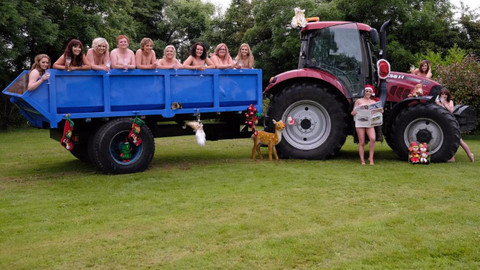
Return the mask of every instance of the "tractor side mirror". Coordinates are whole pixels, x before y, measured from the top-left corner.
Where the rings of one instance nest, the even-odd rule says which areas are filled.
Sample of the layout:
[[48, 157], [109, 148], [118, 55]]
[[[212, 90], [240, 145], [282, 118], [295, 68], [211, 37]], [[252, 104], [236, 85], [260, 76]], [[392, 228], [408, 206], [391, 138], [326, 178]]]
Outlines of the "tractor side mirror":
[[370, 31], [370, 39], [372, 43], [373, 44], [375, 45], [379, 43], [379, 35], [376, 29], [374, 28], [373, 27]]

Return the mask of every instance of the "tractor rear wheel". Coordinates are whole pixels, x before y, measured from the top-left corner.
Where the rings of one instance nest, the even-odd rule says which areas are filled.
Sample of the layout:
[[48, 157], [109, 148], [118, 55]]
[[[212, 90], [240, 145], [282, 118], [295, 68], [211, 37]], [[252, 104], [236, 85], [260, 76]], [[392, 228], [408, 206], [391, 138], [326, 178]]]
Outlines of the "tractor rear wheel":
[[[286, 127], [282, 134], [283, 138], [281, 142], [276, 146], [279, 156], [283, 158], [318, 159], [326, 159], [335, 156], [343, 145], [345, 141], [347, 133], [347, 118], [345, 105], [333, 94], [326, 88], [318, 84], [301, 83], [292, 85], [285, 89], [273, 99], [269, 106], [265, 121], [266, 129], [273, 132], [273, 120], [281, 120], [286, 123]], [[290, 126], [287, 120], [290, 116], [295, 123]]]
[[405, 109], [397, 115], [392, 126], [392, 130], [391, 134], [395, 147], [395, 151], [402, 160], [408, 160], [409, 149], [410, 142], [415, 141], [421, 144], [425, 142], [429, 145], [431, 158], [431, 162], [444, 162], [451, 158], [457, 150], [459, 145], [460, 137], [459, 125], [454, 116], [445, 109], [435, 104], [419, 104]]

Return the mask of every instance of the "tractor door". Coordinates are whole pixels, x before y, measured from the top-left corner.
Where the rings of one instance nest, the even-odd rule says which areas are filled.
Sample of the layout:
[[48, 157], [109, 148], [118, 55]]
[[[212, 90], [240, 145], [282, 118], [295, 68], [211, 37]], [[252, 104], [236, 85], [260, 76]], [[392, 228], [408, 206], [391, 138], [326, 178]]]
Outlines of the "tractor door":
[[360, 33], [356, 23], [347, 23], [307, 32], [302, 38], [302, 51], [307, 52], [305, 64], [306, 68], [317, 68], [329, 72], [337, 78], [349, 92], [347, 98], [362, 96], [365, 83], [365, 61], [364, 46], [362, 43]]

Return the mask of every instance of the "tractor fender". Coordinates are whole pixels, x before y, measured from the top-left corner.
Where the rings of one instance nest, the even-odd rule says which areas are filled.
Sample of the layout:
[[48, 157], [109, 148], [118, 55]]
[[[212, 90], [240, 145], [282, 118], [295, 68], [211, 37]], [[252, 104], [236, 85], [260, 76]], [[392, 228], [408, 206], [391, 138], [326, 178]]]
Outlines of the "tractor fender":
[[303, 69], [298, 69], [285, 72], [277, 75], [271, 78], [269, 85], [265, 88], [264, 93], [268, 96], [272, 96], [276, 95], [280, 91], [290, 85], [297, 83], [303, 83], [309, 80], [316, 83], [323, 82], [324, 86], [329, 86], [329, 88], [338, 90], [337, 94], [340, 93], [349, 100], [351, 97], [351, 93], [346, 89], [343, 86], [336, 77], [329, 73], [325, 71], [314, 69], [305, 68]]
[[390, 134], [391, 130], [391, 127], [396, 116], [403, 110], [408, 107], [423, 103], [434, 103], [435, 97], [429, 96], [422, 96], [418, 97], [413, 97], [407, 98], [395, 104], [392, 109], [390, 109], [384, 118], [384, 134]]

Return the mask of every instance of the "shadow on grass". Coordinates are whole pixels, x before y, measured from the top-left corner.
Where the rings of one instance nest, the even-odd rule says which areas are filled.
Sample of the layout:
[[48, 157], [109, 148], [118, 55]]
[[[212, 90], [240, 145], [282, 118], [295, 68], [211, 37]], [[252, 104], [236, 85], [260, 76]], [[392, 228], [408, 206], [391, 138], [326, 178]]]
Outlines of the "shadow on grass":
[[77, 176], [82, 176], [101, 173], [93, 164], [74, 159], [70, 160], [66, 160], [51, 162], [45, 164], [41, 164], [35, 167], [30, 167], [25, 169], [23, 173], [29, 175], [36, 176], [37, 179], [43, 179], [50, 180], [53, 178], [73, 178]]

